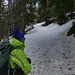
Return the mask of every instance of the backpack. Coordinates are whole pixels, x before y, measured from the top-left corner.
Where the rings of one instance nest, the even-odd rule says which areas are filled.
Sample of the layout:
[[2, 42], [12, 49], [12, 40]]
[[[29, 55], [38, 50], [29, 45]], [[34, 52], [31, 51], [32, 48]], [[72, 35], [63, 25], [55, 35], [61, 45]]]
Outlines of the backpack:
[[[10, 42], [7, 40], [0, 42], [0, 75], [17, 75], [15, 74], [15, 71], [17, 74], [18, 72], [16, 68], [13, 71], [10, 69], [10, 63], [9, 63], [9, 60], [10, 60], [10, 55], [9, 54], [12, 50], [14, 50], [14, 49], [20, 49], [19, 47], [13, 47], [10, 45]], [[27, 58], [28, 62], [31, 64], [31, 60], [29, 58]], [[18, 75], [20, 74], [20, 75], [22, 75], [23, 72], [22, 71], [18, 69], [20, 71]], [[21, 73], [21, 74], [20, 73]]]
[[[10, 42], [11, 41], [6, 40], [1, 42], [0, 43], [0, 75], [10, 75], [10, 62], [9, 64], [10, 57], [9, 53], [14, 49], [19, 48], [17, 47], [11, 47]], [[14, 75], [16, 73], [12, 74]], [[15, 71], [15, 70], [14, 69], [14, 71]]]
[[0, 42], [0, 70], [2, 68], [5, 63], [9, 60], [9, 56], [10, 48], [10, 42], [8, 40], [4, 40], [6, 41]]

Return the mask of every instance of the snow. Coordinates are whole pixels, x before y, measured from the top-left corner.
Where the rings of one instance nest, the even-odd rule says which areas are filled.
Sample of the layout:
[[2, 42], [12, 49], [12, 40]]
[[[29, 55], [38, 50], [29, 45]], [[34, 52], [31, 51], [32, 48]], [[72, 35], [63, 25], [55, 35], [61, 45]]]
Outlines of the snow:
[[[67, 13], [66, 16], [71, 15], [71, 13]], [[75, 11], [71, 12], [74, 13], [75, 13]]]
[[75, 75], [75, 37], [74, 39], [73, 35], [69, 36], [66, 35], [69, 30], [69, 29], [72, 25], [72, 22], [75, 21], [75, 19], [70, 21], [69, 22], [64, 24], [64, 25], [60, 26], [58, 25], [59, 24], [53, 23], [47, 26], [43, 27], [42, 24], [44, 24], [44, 22], [36, 24], [35, 26], [34, 24], [34, 29], [30, 30], [32, 31], [27, 32], [26, 36], [25, 34], [26, 39], [25, 44], [27, 46], [24, 50], [25, 54], [30, 58], [31, 58], [32, 62], [31, 64], [32, 68], [31, 72], [27, 75]]

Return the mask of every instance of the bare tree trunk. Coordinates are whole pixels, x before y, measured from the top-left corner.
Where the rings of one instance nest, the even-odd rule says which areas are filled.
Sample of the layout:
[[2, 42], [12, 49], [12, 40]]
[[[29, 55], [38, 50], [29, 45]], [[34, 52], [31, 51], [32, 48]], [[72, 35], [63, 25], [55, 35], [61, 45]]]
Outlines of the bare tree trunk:
[[73, 0], [74, 6], [74, 11], [75, 9], [75, 0]]
[[10, 22], [9, 20], [10, 24], [10, 27], [9, 25], [10, 31], [10, 36], [12, 34], [13, 26], [14, 28], [13, 17], [13, 12], [12, 14], [13, 6], [13, 2], [10, 0], [8, 0], [8, 4], [10, 17]]
[[21, 12], [22, 22], [22, 31], [25, 35], [26, 31], [25, 33], [25, 27], [24, 16], [24, 12]]
[[4, 24], [3, 20], [5, 20], [1, 17], [3, 17], [3, 8], [4, 10], [3, 6], [4, 8], [2, 0], [0, 0], [0, 41], [4, 36]]
[[25, 21], [25, 16], [24, 18], [26, 11], [26, 0], [22, 0], [25, 2], [24, 6], [23, 6], [25, 10], [22, 9], [21, 15], [22, 19], [22, 31], [25, 35], [26, 34], [25, 29], [26, 28]]

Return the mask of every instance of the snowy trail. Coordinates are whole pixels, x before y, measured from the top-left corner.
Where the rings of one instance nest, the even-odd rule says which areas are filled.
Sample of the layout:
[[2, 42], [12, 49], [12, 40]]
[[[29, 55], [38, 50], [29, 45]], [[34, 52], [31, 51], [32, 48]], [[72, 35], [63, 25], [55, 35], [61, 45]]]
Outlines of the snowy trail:
[[28, 75], [70, 75], [75, 74], [75, 38], [72, 36], [68, 37], [66, 36], [67, 32], [72, 25], [72, 22], [75, 20], [73, 20], [69, 22], [68, 23], [63, 25], [64, 26], [60, 26], [56, 24], [52, 24], [48, 26], [44, 27], [41, 26], [42, 23], [41, 23], [37, 25], [35, 25], [35, 28], [33, 30], [29, 31], [25, 37], [26, 37], [26, 45], [27, 47], [25, 48], [25, 52], [28, 56], [29, 57], [31, 58], [32, 62], [32, 70], [30, 74]]

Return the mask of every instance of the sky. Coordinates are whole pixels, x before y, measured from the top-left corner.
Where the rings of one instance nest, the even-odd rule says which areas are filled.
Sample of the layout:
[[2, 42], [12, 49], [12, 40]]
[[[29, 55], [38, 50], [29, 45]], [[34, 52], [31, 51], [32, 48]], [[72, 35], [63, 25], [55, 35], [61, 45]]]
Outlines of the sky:
[[8, 3], [8, 1], [6, 0], [5, 1], [6, 6]]
[[[5, 4], [7, 5], [8, 4], [8, 0], [5, 0]], [[38, 3], [36, 3], [36, 8], [38, 8]]]
[[36, 8], [40, 7], [39, 6], [37, 2], [36, 4]]

